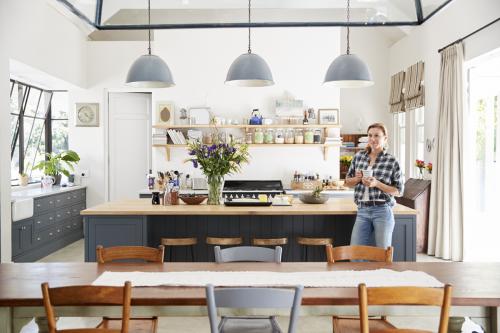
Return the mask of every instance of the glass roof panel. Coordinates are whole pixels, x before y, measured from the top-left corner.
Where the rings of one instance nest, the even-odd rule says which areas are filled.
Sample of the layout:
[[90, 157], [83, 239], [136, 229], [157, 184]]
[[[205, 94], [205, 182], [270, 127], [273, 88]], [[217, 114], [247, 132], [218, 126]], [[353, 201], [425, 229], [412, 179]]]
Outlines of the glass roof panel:
[[447, 0], [421, 0], [422, 5], [422, 9], [424, 17], [426, 17], [433, 13], [436, 10], [441, 6], [447, 2], [449, 1]]
[[[151, 24], [219, 24], [246, 23], [248, 19], [247, 7], [249, 3], [245, 0], [151, 0]], [[335, 22], [346, 23], [346, 0], [252, 0], [252, 23], [315, 22]], [[351, 22], [367, 23], [413, 22], [417, 20], [414, 0], [351, 0]], [[147, 25], [147, 0], [103, 0], [102, 17], [101, 25], [105, 26], [120, 25]]]
[[84, 15], [91, 21], [94, 22], [95, 18], [97, 2], [97, 0], [67, 0], [67, 3], [68, 2]]

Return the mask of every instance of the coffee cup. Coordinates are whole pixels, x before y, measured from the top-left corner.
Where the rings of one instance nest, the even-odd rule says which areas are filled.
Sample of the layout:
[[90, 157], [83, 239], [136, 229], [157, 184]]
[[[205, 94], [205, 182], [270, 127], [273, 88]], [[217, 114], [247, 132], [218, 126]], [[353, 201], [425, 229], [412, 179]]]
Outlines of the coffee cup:
[[362, 170], [362, 173], [364, 178], [371, 177], [373, 176], [373, 170], [369, 169], [365, 169], [367, 170]]

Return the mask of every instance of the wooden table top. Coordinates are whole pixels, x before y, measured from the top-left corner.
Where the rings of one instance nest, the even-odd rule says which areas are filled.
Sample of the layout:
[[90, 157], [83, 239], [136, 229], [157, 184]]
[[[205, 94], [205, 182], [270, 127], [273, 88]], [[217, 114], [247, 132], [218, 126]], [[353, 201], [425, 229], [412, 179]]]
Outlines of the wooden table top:
[[[355, 215], [357, 212], [357, 208], [352, 198], [331, 198], [324, 204], [304, 204], [296, 199], [291, 206], [247, 207], [231, 207], [222, 205], [216, 206], [203, 204], [199, 205], [188, 205], [184, 204], [164, 206], [151, 204], [151, 199], [141, 199], [116, 201], [104, 203], [87, 209], [81, 212], [82, 215], [107, 215], [111, 216], [120, 215], [208, 215]], [[417, 215], [417, 211], [397, 203], [393, 210], [395, 215]]]
[[[407, 270], [423, 271], [435, 277], [443, 283], [451, 283], [453, 287], [452, 305], [489, 306], [500, 307], [500, 263], [463, 263], [459, 262], [441, 263], [436, 262], [426, 263], [409, 262], [385, 263], [340, 263], [330, 264], [318, 262], [319, 263], [228, 263], [224, 264], [206, 263], [125, 264], [67, 263], [24, 263], [0, 264], [0, 306], [42, 306], [41, 283], [48, 281], [51, 287], [90, 284], [104, 271], [144, 271], [157, 272], [180, 271], [261, 271], [294, 272], [343, 270], [362, 270], [384, 268], [400, 271]], [[132, 289], [132, 305], [205, 305], [205, 292], [203, 288], [183, 287], [141, 287]], [[303, 296], [303, 305], [357, 305], [357, 288], [305, 288]]]

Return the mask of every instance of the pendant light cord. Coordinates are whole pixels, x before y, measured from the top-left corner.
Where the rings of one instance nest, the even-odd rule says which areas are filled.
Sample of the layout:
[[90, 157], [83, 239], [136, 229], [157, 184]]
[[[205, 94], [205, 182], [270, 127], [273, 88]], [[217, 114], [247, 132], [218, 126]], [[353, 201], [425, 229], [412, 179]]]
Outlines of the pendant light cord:
[[148, 0], [148, 54], [151, 55], [151, 27], [150, 10], [151, 12], [150, 4], [150, 0]]
[[251, 22], [251, 0], [248, 0], [248, 53], [251, 54], [251, 26], [250, 28]]
[[347, 0], [347, 49], [346, 54], [349, 55], [350, 53], [350, 0]]

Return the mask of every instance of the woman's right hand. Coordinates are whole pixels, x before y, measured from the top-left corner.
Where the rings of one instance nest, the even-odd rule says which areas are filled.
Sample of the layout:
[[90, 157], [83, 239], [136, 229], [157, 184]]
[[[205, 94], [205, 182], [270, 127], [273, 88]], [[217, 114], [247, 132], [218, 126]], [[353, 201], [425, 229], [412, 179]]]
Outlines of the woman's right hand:
[[357, 172], [356, 170], [354, 177], [348, 178], [346, 180], [346, 186], [348, 186], [352, 187], [356, 185], [362, 181], [362, 172], [358, 170]]

